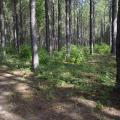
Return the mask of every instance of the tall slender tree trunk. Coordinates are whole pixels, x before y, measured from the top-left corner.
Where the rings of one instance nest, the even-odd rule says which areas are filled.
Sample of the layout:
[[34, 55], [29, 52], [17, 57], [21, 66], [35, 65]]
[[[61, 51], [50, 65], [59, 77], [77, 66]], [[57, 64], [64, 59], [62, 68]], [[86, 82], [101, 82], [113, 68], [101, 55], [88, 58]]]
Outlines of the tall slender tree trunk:
[[80, 41], [80, 2], [78, 5], [77, 18], [77, 45], [79, 45]]
[[16, 15], [16, 29], [17, 41], [17, 49], [18, 53], [20, 49], [20, 45], [19, 34], [19, 22], [18, 18], [19, 20], [18, 16], [18, 12]]
[[90, 36], [89, 40], [90, 48], [90, 54], [93, 54], [93, 0], [90, 0]]
[[100, 44], [104, 43], [103, 42], [104, 31], [103, 24], [103, 19], [101, 19], [100, 32]]
[[52, 5], [52, 0], [49, 0], [49, 2], [48, 7], [49, 5], [48, 9], [49, 21], [49, 52], [51, 55], [53, 48], [53, 38], [52, 34], [53, 30], [52, 21], [53, 23], [52, 14], [53, 10], [52, 12], [53, 7], [52, 9], [53, 5], [52, 7], [53, 3]]
[[[84, 32], [83, 29], [83, 24], [82, 19], [83, 15], [82, 14], [83, 6], [81, 4], [81, 12], [79, 7], [79, 10], [80, 18], [79, 16], [80, 21], [79, 19], [80, 23], [80, 28], [79, 26], [80, 32], [79, 36], [80, 38], [80, 45], [82, 45]], [[83, 4], [83, 0], [81, 1]]]
[[19, 10], [20, 20], [19, 24], [20, 22], [20, 31], [19, 29], [20, 33], [20, 44], [22, 45], [24, 41], [23, 38], [23, 24], [22, 13], [23, 15], [22, 8], [22, 0], [19, 0]]
[[74, 5], [74, 33], [73, 38], [73, 42], [75, 45], [77, 41], [76, 38], [76, 0], [74, 0], [73, 7]]
[[118, 7], [118, 15], [117, 28], [117, 33], [116, 46], [116, 56], [117, 66], [117, 70], [116, 83], [116, 87], [119, 91], [120, 93], [120, 2], [119, 0]]
[[19, 41], [18, 34], [19, 36], [18, 25], [18, 20], [17, 7], [16, 9], [17, 4], [16, 0], [13, 0], [13, 25], [14, 23], [13, 28], [14, 42], [14, 46], [16, 49], [18, 53], [19, 51]]
[[67, 56], [70, 57], [70, 53], [71, 49], [70, 50], [71, 40], [71, 0], [66, 0], [66, 42], [67, 52]]
[[93, 45], [95, 45], [95, 40], [96, 32], [95, 29], [96, 27], [95, 24], [96, 26], [95, 21], [96, 23], [95, 14], [96, 10], [95, 9], [95, 2], [93, 2]]
[[79, 18], [79, 12], [77, 15], [77, 46], [79, 42], [79, 36], [80, 32], [79, 25], [80, 27]]
[[61, 9], [61, 0], [58, 0], [58, 50], [59, 52], [61, 48], [61, 44], [62, 40], [61, 42], [62, 38], [61, 40], [61, 34], [62, 36], [61, 32], [62, 28], [61, 30], [62, 22]]
[[77, 43], [76, 41], [77, 45], [79, 45], [80, 37], [80, 2], [78, 2], [77, 9], [78, 9], [77, 12], [77, 27], [76, 25], [77, 31]]
[[50, 33], [49, 26], [49, 7], [48, 9], [49, 4], [48, 6], [49, 2], [48, 4], [49, 0], [45, 0], [45, 15], [46, 29], [46, 49], [49, 53], [50, 51], [50, 35], [49, 31]]
[[1, 29], [0, 27], [1, 33], [1, 40], [2, 54], [3, 59], [4, 58], [6, 53], [5, 50], [5, 25], [4, 12], [4, 1], [2, 0], [0, 2], [0, 23], [1, 27], [0, 25]]
[[56, 45], [55, 36], [55, 5], [54, 0], [52, 0], [52, 42], [51, 40], [52, 44], [52, 50], [55, 49], [55, 43]]
[[103, 21], [104, 19], [103, 24], [103, 31], [105, 34], [106, 30], [106, 14], [105, 16], [106, 12], [104, 8], [104, 15], [103, 19], [104, 17]]
[[37, 37], [36, 22], [36, 0], [30, 0], [30, 21], [31, 25], [30, 23], [31, 29], [31, 38], [32, 52], [32, 70], [35, 71], [36, 71], [39, 65], [38, 49], [37, 41]]
[[115, 55], [116, 53], [116, 43], [117, 29], [117, 18], [118, 4], [118, 0], [112, 0], [112, 44], [111, 53]]
[[109, 44], [111, 48], [112, 45], [112, 0], [109, 0]]
[[71, 13], [72, 9], [72, 0], [69, 0], [69, 42], [71, 43], [69, 43], [71, 46], [72, 38], [72, 11]]
[[[84, 40], [84, 30], [83, 25], [81, 20], [80, 26], [81, 24], [80, 34], [80, 36], [81, 46]], [[82, 16], [81, 14], [81, 18], [82, 20]]]
[[2, 1], [0, 1], [0, 44], [1, 46], [2, 36], [1, 38], [2, 30]]

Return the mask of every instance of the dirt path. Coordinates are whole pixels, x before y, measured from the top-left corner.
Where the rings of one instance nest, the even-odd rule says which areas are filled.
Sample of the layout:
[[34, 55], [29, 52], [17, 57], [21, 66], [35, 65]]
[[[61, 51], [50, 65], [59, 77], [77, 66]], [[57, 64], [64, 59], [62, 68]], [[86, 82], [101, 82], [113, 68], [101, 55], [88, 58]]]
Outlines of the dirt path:
[[[113, 108], [106, 108], [100, 112], [96, 112], [94, 109], [96, 105], [97, 104], [93, 101], [84, 99], [85, 98], [79, 97], [70, 97], [69, 99], [65, 99], [61, 97], [59, 97], [53, 100], [49, 101], [46, 100], [42, 98], [40, 94], [35, 94], [34, 90], [30, 87], [32, 83], [31, 84], [31, 80], [20, 76], [16, 73], [17, 74], [11, 74], [9, 71], [5, 70], [7, 71], [0, 70], [0, 120], [120, 120], [120, 111]], [[62, 90], [57, 92], [59, 93], [57, 94], [61, 94]], [[70, 90], [69, 88], [68, 91]]]

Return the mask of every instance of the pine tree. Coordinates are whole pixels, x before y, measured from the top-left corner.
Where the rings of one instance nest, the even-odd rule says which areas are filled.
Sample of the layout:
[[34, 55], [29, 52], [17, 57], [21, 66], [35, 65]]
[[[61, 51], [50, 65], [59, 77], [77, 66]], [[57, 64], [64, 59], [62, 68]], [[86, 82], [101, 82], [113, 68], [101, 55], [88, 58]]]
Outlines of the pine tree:
[[30, 16], [31, 30], [31, 38], [32, 52], [32, 70], [35, 71], [36, 71], [39, 66], [39, 61], [38, 52], [37, 37], [36, 22], [36, 0], [30, 0]]

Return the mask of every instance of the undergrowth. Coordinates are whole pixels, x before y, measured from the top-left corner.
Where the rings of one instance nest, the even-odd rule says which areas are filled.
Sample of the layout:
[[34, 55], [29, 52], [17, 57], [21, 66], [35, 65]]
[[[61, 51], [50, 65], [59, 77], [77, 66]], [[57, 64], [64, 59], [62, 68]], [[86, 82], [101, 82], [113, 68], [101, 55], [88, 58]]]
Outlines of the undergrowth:
[[[56, 89], [59, 88], [70, 86], [78, 91], [88, 95], [86, 97], [90, 99], [94, 99], [98, 101], [103, 104], [107, 104], [107, 100], [110, 98], [109, 94], [114, 86], [115, 82], [115, 73], [116, 67], [115, 58], [114, 58], [108, 54], [109, 48], [105, 47], [103, 48], [98, 46], [96, 47], [95, 48], [98, 53], [91, 56], [90, 56], [88, 51], [89, 49], [85, 47], [80, 48], [75, 46], [76, 45], [72, 45], [71, 48], [71, 55], [69, 59], [66, 59], [66, 49], [64, 48], [59, 52], [55, 51], [52, 55], [49, 55], [44, 49], [40, 49], [39, 53], [40, 61], [40, 67], [36, 75], [38, 79], [37, 84], [34, 86], [38, 89], [48, 98], [46, 99], [50, 99], [54, 98]], [[15, 54], [16, 55], [12, 54], [11, 56], [11, 51], [7, 56], [7, 58], [4, 64], [6, 64], [10, 67], [14, 69], [20, 69], [24, 70], [32, 68], [31, 67], [31, 59], [30, 48], [23, 47], [19, 55]], [[43, 84], [42, 86], [42, 82], [46, 82], [46, 86], [45, 89]], [[70, 96], [68, 92], [65, 96]], [[74, 95], [74, 91], [73, 93], [71, 92], [73, 96]], [[99, 108], [99, 105], [96, 107]], [[107, 45], [102, 45], [105, 46]]]

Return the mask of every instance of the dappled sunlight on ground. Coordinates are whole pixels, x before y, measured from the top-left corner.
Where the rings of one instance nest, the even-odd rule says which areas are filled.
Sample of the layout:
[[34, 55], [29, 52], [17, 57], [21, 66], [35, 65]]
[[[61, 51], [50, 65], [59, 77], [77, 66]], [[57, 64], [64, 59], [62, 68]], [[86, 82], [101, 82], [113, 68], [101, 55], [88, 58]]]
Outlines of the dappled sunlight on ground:
[[[85, 64], [80, 64], [58, 63], [53, 61], [46, 66], [43, 66], [43, 71], [42, 68], [36, 76], [28, 69], [22, 70], [24, 69], [9, 69], [5, 66], [0, 67], [0, 120], [120, 120], [120, 95], [117, 94], [111, 91], [114, 85], [115, 64], [115, 60], [107, 61], [109, 57], [103, 56], [93, 56], [93, 58], [88, 60]], [[113, 65], [112, 70], [110, 65]]]
[[[84, 92], [79, 89], [72, 84], [68, 84], [65, 82], [60, 83], [60, 85], [55, 81], [41, 80], [33, 75], [33, 73], [27, 71], [17, 70], [7, 70], [5, 66], [4, 67], [5, 69], [0, 68], [0, 120], [119, 120], [120, 118], [120, 111], [119, 106], [117, 109], [117, 105], [114, 105], [111, 100], [107, 101], [110, 102], [110, 106], [108, 103], [106, 106], [98, 105], [98, 91], [94, 91], [87, 93]], [[76, 78], [81, 78], [85, 77], [87, 79], [83, 81], [89, 85], [89, 84], [94, 85], [90, 87], [93, 87], [97, 85], [101, 87], [99, 88], [105, 90], [109, 89], [109, 87], [105, 85], [101, 85], [96, 78], [98, 78], [94, 73], [90, 72], [89, 73], [81, 71], [79, 76], [79, 72], [76, 76]], [[71, 70], [67, 64], [66, 67], [69, 71], [63, 74], [63, 76], [65, 76], [74, 75], [74, 74]], [[91, 82], [86, 80], [91, 79]], [[94, 93], [94, 97], [92, 96]], [[78, 67], [80, 66], [75, 66]]]

